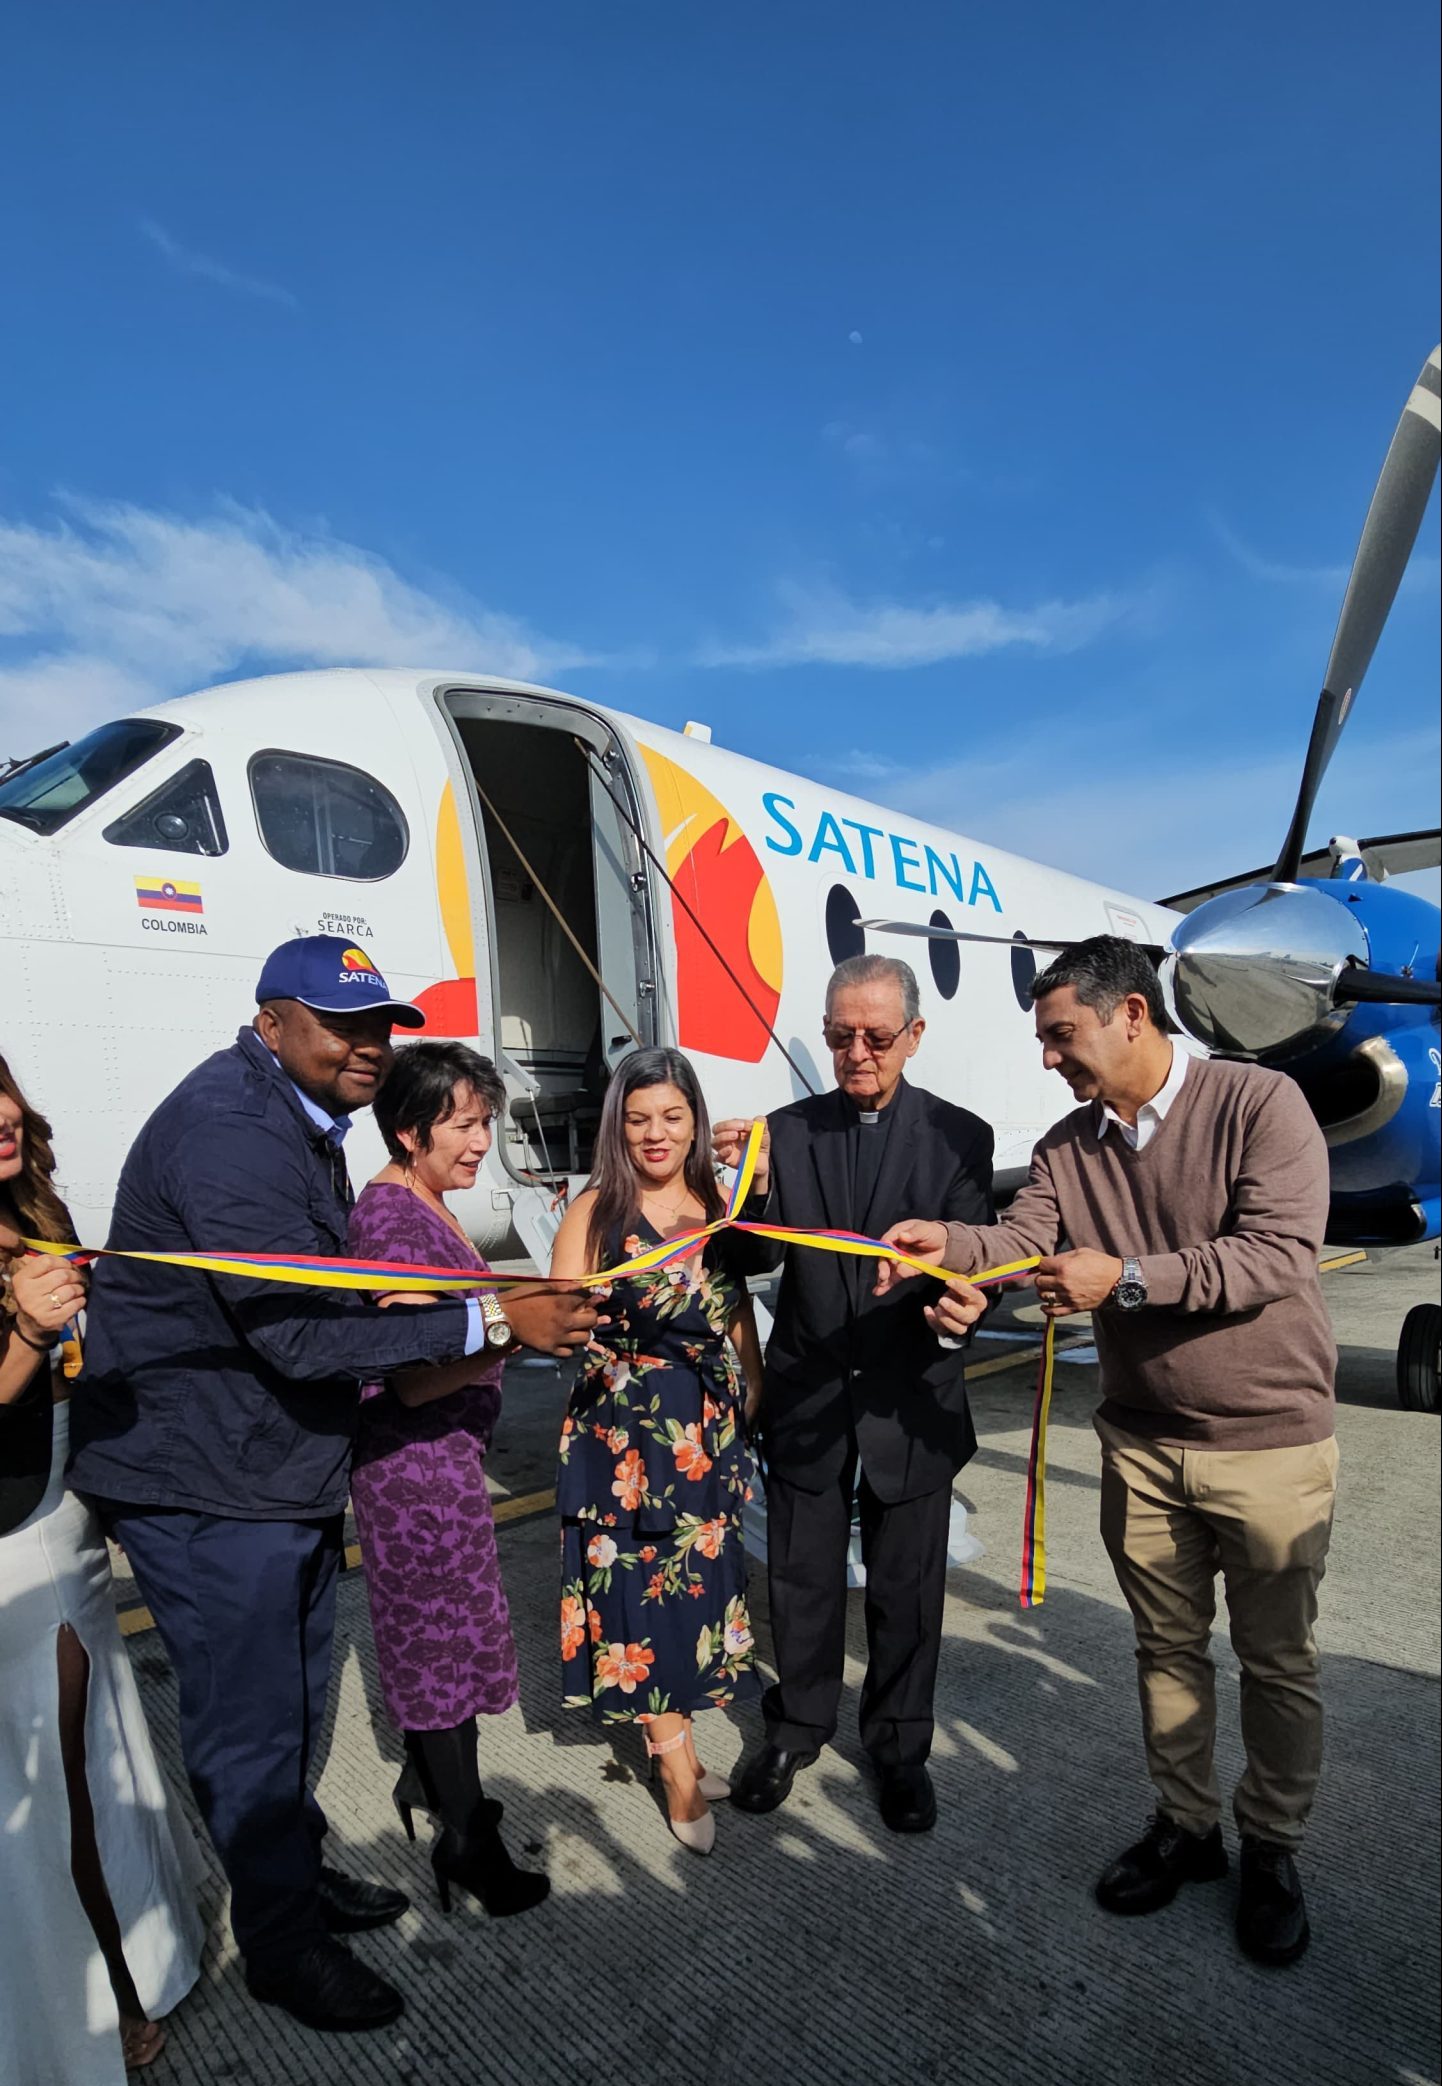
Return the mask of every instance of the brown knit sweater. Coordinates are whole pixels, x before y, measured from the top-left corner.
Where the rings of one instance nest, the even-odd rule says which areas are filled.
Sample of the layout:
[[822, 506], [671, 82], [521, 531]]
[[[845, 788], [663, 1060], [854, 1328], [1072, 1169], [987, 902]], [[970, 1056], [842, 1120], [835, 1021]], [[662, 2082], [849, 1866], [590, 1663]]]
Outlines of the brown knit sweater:
[[1129, 1314], [1104, 1305], [1093, 1317], [1106, 1421], [1159, 1443], [1221, 1450], [1277, 1448], [1321, 1441], [1333, 1434], [1336, 1349], [1319, 1285], [1318, 1260], [1328, 1211], [1329, 1177], [1325, 1141], [1295, 1082], [1269, 1069], [1227, 1062], [1193, 1060], [1166, 1116], [1141, 1152], [1129, 1148], [1114, 1126], [1100, 1137], [1096, 1104], [1072, 1111], [1034, 1149], [1030, 1178], [998, 1225], [984, 1228], [949, 1225], [946, 1265], [961, 1272], [1081, 1246], [1140, 1261], [1150, 1298], [1146, 1307]]

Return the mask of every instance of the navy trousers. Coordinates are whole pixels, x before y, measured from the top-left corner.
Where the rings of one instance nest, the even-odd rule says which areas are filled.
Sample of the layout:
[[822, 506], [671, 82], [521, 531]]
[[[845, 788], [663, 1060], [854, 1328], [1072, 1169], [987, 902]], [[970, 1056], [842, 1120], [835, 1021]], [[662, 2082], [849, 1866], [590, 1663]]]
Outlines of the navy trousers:
[[100, 1503], [106, 1530], [124, 1548], [178, 1676], [181, 1745], [192, 1790], [232, 1888], [232, 1931], [250, 1969], [291, 1962], [297, 1949], [323, 1933], [317, 1890], [325, 1819], [309, 1785], [329, 1684], [343, 1516], [307, 1521], [256, 1521]]

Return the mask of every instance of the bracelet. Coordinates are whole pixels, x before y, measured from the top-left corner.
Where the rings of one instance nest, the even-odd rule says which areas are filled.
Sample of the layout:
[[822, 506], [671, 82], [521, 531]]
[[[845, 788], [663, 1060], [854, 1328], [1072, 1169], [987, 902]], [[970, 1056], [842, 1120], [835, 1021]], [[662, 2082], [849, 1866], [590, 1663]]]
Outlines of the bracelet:
[[23, 1343], [33, 1351], [40, 1354], [49, 1354], [56, 1343], [53, 1339], [40, 1343], [30, 1339], [17, 1322], [12, 1321], [10, 1329]]

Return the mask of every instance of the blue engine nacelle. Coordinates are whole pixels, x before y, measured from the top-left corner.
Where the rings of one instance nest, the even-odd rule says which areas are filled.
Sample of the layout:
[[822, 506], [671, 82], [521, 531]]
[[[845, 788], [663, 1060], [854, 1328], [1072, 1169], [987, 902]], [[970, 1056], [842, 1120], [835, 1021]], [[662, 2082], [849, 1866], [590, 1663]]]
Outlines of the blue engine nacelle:
[[1214, 1052], [1254, 1059], [1289, 1074], [1300, 1084], [1327, 1138], [1334, 1191], [1328, 1237], [1341, 1244], [1395, 1244], [1432, 1238], [1442, 1229], [1442, 1064], [1437, 1006], [1386, 1003], [1381, 997], [1393, 979], [1399, 992], [1439, 977], [1438, 908], [1386, 884], [1338, 879], [1250, 886], [1209, 900], [1180, 922], [1163, 973], [1181, 1027]]

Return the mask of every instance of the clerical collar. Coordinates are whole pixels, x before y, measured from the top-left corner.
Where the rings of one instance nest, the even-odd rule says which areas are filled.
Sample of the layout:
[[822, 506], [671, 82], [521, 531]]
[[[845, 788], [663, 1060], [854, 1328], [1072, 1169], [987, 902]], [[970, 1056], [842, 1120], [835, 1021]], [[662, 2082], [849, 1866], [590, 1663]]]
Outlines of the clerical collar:
[[857, 1110], [856, 1119], [862, 1126], [875, 1127], [880, 1119], [880, 1110]]

